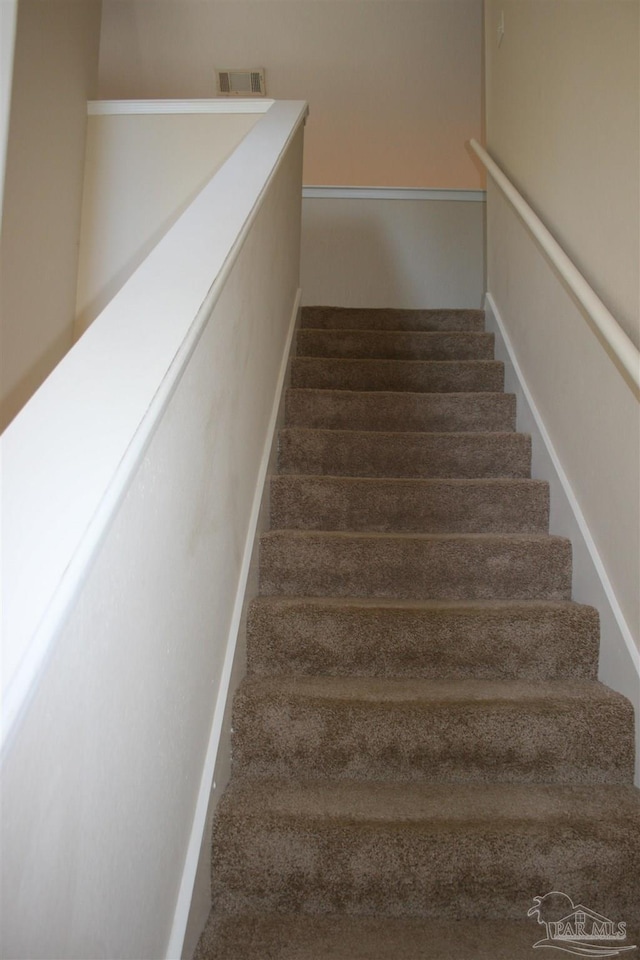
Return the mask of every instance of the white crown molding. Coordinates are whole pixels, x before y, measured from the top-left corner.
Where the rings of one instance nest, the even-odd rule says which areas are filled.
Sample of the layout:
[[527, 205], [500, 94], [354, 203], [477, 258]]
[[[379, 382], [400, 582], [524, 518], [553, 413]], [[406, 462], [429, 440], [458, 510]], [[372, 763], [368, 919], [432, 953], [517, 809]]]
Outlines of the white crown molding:
[[389, 187], [369, 187], [309, 185], [303, 187], [303, 199], [367, 199], [384, 200], [437, 201], [485, 202], [486, 194], [484, 190], [423, 188]]
[[135, 115], [217, 114], [227, 114], [266, 113], [274, 103], [273, 99], [239, 98], [232, 98], [183, 100], [107, 100], [86, 102], [88, 116]]

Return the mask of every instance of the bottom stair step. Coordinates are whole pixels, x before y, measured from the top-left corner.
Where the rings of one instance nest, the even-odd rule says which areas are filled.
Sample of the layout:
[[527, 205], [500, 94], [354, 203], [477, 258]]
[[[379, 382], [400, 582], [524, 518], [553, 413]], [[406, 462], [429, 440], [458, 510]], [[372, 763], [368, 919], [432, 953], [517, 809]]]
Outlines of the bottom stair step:
[[213, 834], [212, 888], [214, 907], [223, 913], [346, 914], [452, 920], [460, 919], [517, 920], [525, 917], [533, 897], [556, 889], [608, 917], [640, 922], [640, 794], [630, 786], [564, 786], [518, 785], [318, 783], [236, 780], [218, 805]]
[[[520, 921], [475, 921], [442, 922], [408, 918], [333, 916], [283, 916], [273, 915], [220, 917], [212, 914], [192, 960], [533, 960], [533, 945], [545, 937], [546, 929], [533, 918]], [[614, 946], [639, 944], [639, 930], [627, 928], [625, 941]]]

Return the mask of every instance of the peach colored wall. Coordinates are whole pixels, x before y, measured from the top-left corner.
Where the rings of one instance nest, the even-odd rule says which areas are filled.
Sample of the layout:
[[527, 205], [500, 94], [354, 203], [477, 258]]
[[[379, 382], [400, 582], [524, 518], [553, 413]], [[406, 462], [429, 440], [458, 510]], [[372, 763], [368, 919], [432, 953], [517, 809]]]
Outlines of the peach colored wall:
[[72, 344], [86, 124], [86, 101], [96, 94], [101, 0], [20, 0], [18, 10], [2, 224], [1, 326], [2, 344], [0, 430], [4, 429]]
[[464, 147], [464, 141], [480, 134], [482, 0], [262, 0], [104, 0], [100, 66], [100, 94], [101, 98], [210, 97], [215, 94], [215, 67], [263, 66], [266, 70], [268, 96], [308, 100], [311, 109], [305, 136], [305, 184], [479, 188], [482, 179]]

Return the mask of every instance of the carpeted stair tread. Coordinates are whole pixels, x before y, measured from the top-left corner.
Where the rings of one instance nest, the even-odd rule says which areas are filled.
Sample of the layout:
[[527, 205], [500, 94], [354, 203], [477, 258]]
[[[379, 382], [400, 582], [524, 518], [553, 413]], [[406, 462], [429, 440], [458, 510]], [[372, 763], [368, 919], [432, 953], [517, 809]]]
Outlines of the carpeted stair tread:
[[494, 334], [482, 332], [454, 332], [448, 331], [426, 332], [421, 331], [320, 329], [305, 328], [298, 331], [297, 340], [297, 355], [301, 357], [322, 357], [333, 358], [417, 360], [494, 360]]
[[500, 393], [434, 393], [343, 391], [292, 388], [287, 390], [285, 401], [285, 426], [344, 430], [389, 431], [394, 430], [428, 432], [507, 432], [515, 429], [515, 395]]
[[569, 599], [571, 587], [571, 543], [563, 538], [537, 534], [413, 534], [359, 533], [275, 530], [261, 537], [260, 590], [262, 595], [285, 594], [312, 596], [374, 596], [402, 599]]
[[474, 309], [435, 309], [351, 308], [324, 306], [306, 306], [301, 309], [301, 327], [321, 329], [417, 330], [434, 331], [470, 331], [483, 332], [485, 324], [484, 311]]
[[330, 359], [319, 357], [298, 357], [293, 359], [291, 369], [291, 385], [296, 388], [309, 388], [346, 390], [430, 392], [498, 392], [503, 389], [504, 367], [500, 361], [488, 360], [427, 361], [368, 359]]
[[[211, 916], [193, 960], [531, 960], [533, 944], [545, 935], [535, 919], [516, 921], [438, 921], [415, 918], [369, 917], [339, 915], [264, 915]], [[633, 931], [628, 931], [626, 943], [638, 943]]]
[[461, 532], [536, 533], [548, 530], [549, 508], [549, 492], [547, 482], [526, 479], [401, 479], [305, 476], [282, 476], [271, 479], [271, 528], [319, 530], [406, 532]]
[[291, 912], [426, 917], [445, 919], [522, 919], [535, 895], [554, 890], [575, 891], [583, 903], [598, 904], [598, 912], [638, 922], [640, 915], [640, 793], [632, 787], [611, 785], [454, 784], [264, 781], [236, 778], [219, 805], [214, 831], [213, 894], [218, 911], [232, 913]]
[[528, 679], [541, 681], [559, 679], [596, 679], [598, 662], [599, 620], [596, 609], [569, 601], [427, 601], [356, 598], [263, 596], [255, 599], [250, 606], [247, 625], [248, 669], [251, 675], [297, 674], [301, 675], [428, 678], [435, 679]]
[[525, 478], [530, 476], [531, 442], [529, 435], [512, 432], [469, 433], [465, 432], [442, 433], [394, 432], [291, 428], [280, 431], [278, 468], [280, 474], [330, 474], [336, 476], [417, 477], [464, 478], [502, 477]]
[[380, 780], [438, 782], [468, 782], [632, 783], [633, 777], [634, 743], [633, 708], [627, 699], [594, 681], [541, 682], [480, 680], [446, 681], [283, 676], [245, 679], [236, 696], [233, 715], [234, 770], [238, 775], [265, 778]]

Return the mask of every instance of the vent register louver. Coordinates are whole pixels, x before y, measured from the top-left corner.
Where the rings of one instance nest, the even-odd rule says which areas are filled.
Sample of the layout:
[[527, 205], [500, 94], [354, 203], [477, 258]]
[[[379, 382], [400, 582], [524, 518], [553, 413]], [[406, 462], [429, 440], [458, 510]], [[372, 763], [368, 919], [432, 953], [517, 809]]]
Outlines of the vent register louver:
[[216, 71], [217, 81], [218, 96], [239, 96], [254, 97], [266, 95], [265, 72], [263, 68], [252, 68], [250, 69], [225, 69]]

